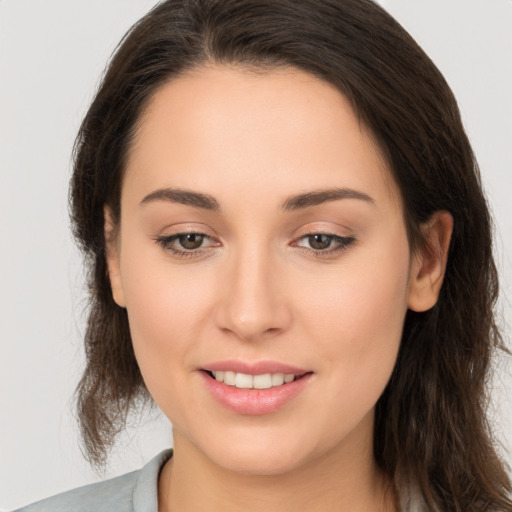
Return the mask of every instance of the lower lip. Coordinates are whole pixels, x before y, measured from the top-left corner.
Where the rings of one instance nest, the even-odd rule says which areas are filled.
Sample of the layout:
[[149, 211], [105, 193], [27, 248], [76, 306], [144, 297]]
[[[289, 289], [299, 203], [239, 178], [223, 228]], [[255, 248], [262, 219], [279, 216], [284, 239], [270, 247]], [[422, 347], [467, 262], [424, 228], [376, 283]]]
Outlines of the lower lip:
[[307, 374], [292, 382], [266, 389], [241, 389], [227, 385], [212, 378], [206, 372], [202, 371], [200, 373], [209, 391], [217, 401], [230, 410], [239, 414], [250, 415], [260, 415], [269, 414], [276, 411], [287, 404], [301, 392], [311, 379], [312, 374]]

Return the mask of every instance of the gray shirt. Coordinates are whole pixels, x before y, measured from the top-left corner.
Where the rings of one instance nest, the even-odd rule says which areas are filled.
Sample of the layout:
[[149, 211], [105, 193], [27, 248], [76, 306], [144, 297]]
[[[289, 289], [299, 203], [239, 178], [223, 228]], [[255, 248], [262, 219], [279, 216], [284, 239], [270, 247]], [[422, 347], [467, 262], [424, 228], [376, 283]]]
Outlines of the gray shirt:
[[165, 450], [155, 457], [140, 470], [125, 474], [116, 478], [74, 489], [43, 500], [22, 508], [14, 512], [158, 512], [158, 479], [160, 471], [165, 463], [172, 455], [172, 450]]
[[[109, 480], [71, 490], [24, 507], [13, 512], [158, 512], [158, 477], [162, 468], [172, 455], [172, 450], [165, 450], [155, 457], [141, 469]], [[418, 494], [410, 491], [401, 492], [401, 512], [427, 512], [428, 510]]]

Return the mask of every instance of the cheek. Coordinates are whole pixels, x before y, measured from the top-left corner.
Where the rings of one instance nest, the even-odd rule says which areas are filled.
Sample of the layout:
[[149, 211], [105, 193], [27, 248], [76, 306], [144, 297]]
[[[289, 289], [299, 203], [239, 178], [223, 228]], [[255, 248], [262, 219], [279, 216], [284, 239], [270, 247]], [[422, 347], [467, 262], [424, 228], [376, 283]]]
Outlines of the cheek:
[[137, 360], [147, 386], [154, 398], [159, 401], [161, 383], [171, 383], [178, 373], [172, 370], [192, 368], [192, 363], [187, 359], [199, 337], [198, 333], [201, 329], [201, 318], [205, 318], [205, 311], [208, 306], [205, 296], [201, 289], [201, 276], [191, 279], [189, 273], [179, 266], [175, 268], [170, 264], [164, 253], [155, 257], [154, 247], [146, 247], [142, 244], [135, 244], [132, 248], [127, 243], [123, 253], [126, 257], [121, 259], [121, 271], [132, 340]]
[[316, 340], [316, 349], [322, 366], [330, 377], [332, 388], [350, 392], [344, 394], [344, 407], [371, 407], [380, 396], [393, 370], [398, 352], [407, 306], [409, 252], [407, 244], [402, 243], [395, 247], [390, 247], [386, 250], [359, 252], [358, 257], [337, 269], [333, 276], [328, 276], [322, 281], [312, 279], [309, 287], [310, 293], [301, 296], [303, 325], [300, 327], [308, 333], [308, 338]]

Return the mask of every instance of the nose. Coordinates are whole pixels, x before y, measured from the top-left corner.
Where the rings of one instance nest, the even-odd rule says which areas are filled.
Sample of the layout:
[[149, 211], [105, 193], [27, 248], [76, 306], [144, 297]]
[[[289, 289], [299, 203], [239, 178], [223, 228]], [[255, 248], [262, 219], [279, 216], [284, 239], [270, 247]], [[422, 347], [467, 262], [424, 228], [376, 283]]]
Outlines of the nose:
[[282, 273], [276, 264], [272, 262], [272, 256], [268, 251], [256, 250], [252, 247], [237, 256], [233, 256], [226, 264], [226, 269], [221, 276], [222, 291], [219, 297], [216, 310], [216, 323], [221, 330], [232, 333], [240, 339], [250, 341], [273, 337], [284, 331], [289, 327], [292, 318], [290, 306], [286, 299], [286, 291]]

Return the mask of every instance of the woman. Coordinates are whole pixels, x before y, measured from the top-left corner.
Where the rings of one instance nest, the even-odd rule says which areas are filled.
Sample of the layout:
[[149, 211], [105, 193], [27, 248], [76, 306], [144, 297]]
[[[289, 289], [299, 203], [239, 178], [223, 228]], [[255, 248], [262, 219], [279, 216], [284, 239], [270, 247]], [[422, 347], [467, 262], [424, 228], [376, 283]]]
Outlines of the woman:
[[216, 510], [511, 510], [510, 483], [486, 429], [484, 385], [491, 355], [501, 342], [491, 313], [497, 290], [488, 213], [475, 162], [452, 93], [433, 64], [396, 22], [370, 1], [197, 1], [165, 1], [134, 26], [116, 53], [78, 135], [71, 195], [74, 231], [91, 264], [92, 304], [86, 337], [87, 367], [78, 390], [84, 443], [92, 463], [101, 463], [132, 406], [152, 398], [174, 425], [174, 452], [165, 452], [138, 473], [55, 497], [28, 510], [195, 510], [205, 507]]

